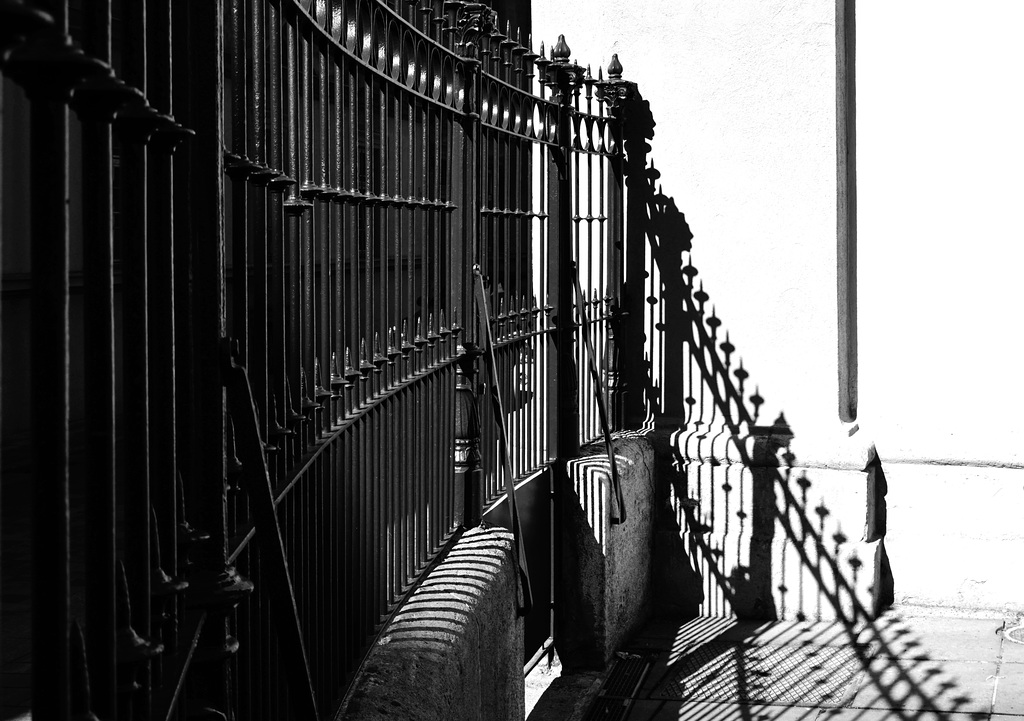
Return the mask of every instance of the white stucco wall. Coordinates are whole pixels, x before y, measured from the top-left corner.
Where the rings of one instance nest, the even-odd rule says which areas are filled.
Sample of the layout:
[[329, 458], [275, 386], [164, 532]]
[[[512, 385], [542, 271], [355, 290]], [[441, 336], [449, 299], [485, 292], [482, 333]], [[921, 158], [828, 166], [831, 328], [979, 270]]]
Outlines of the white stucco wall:
[[694, 234], [692, 260], [733, 344], [765, 401], [760, 420], [769, 422], [783, 412], [796, 433], [797, 452], [805, 462], [833, 463], [837, 445], [845, 436], [837, 417], [836, 350], [835, 72], [834, 7], [828, 2], [778, 0], [734, 3], [665, 1], [624, 3], [607, 0], [573, 3], [534, 0], [534, 40], [549, 46], [563, 32], [577, 63], [606, 66], [613, 52], [618, 54], [626, 78], [638, 82], [641, 94], [649, 101], [656, 124], [650, 157], [659, 172], [664, 195], [674, 198]]
[[1019, 216], [1024, 198], [1024, 94], [1019, 90], [1024, 84], [1024, 4], [1016, 0], [989, 0], [972, 4], [969, 12], [951, 0], [904, 0], [898, 3], [861, 2], [858, 11], [858, 133], [861, 414], [885, 458], [1024, 465], [1024, 386], [1014, 378], [1024, 356], [1024, 324], [1018, 319], [1024, 304], [1024, 227]]
[[949, 1], [904, 0], [898, 3], [861, 2], [858, 11], [858, 175], [859, 207], [860, 419], [888, 463], [890, 486], [890, 550], [898, 600], [908, 603], [975, 608], [1024, 607], [1024, 582], [1016, 570], [1024, 553], [1024, 431], [1019, 410], [1024, 406], [1024, 387], [1014, 377], [1024, 355], [1024, 325], [1017, 319], [1024, 304], [1024, 228], [1019, 220], [1024, 192], [1024, 95], [1024, 48], [1018, 39], [1024, 26], [1024, 5], [1014, 0], [985, 0], [969, 7]]
[[[1022, 96], [1024, 5], [1014, 0], [986, 0], [969, 8], [951, 1], [905, 0], [895, 4], [861, 0], [857, 13], [858, 330], [859, 402], [857, 424], [843, 424], [838, 415], [836, 72], [835, 3], [831, 0], [747, 0], [729, 3], [669, 0], [642, 2], [533, 0], [534, 40], [550, 44], [564, 32], [575, 62], [603, 66], [617, 52], [628, 79], [636, 81], [657, 122], [650, 155], [666, 196], [673, 197], [694, 235], [691, 261], [720, 318], [749, 374], [746, 396], [760, 390], [762, 425], [784, 413], [794, 435], [790, 449], [817, 489], [844, 483], [830, 469], [844, 469], [850, 486], [863, 489], [866, 449], [876, 445], [890, 484], [889, 542], [897, 602], [953, 607], [1004, 609], [1024, 606], [1024, 582], [1007, 574], [1024, 552], [1024, 434], [1019, 409], [1024, 407], [1024, 386], [1014, 379], [1024, 348], [1018, 317], [1024, 307], [1024, 230], [1019, 218], [1024, 189], [1024, 102]], [[845, 519], [860, 518], [863, 491], [808, 501], [830, 506]], [[682, 438], [687, 462], [705, 463], [712, 440]], [[723, 523], [705, 508], [702, 523]], [[853, 542], [861, 529], [842, 527]]]

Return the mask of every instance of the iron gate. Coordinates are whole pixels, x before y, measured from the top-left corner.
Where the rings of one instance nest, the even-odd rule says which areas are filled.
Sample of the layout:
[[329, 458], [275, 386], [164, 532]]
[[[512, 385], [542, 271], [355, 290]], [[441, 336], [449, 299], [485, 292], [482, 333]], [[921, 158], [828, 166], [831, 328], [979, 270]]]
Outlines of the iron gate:
[[[31, 346], [32, 553], [32, 710], [36, 719], [65, 718], [91, 707], [104, 718], [171, 718], [210, 710], [246, 718], [315, 717], [330, 714], [376, 633], [466, 526], [494, 517], [506, 485], [516, 483], [536, 604], [528, 622], [528, 656], [552, 634], [553, 505], [569, 459], [586, 443], [623, 424], [616, 332], [621, 322], [623, 202], [621, 104], [634, 90], [613, 58], [608, 80], [572, 63], [565, 40], [537, 53], [483, 4], [451, 0], [223, 0], [214, 3], [161, 0], [0, 1], [3, 71], [28, 97], [5, 88], [4, 120], [29, 139], [30, 201], [26, 209], [3, 205], [30, 230]], [[68, 564], [81, 539], [87, 575], [78, 580]], [[86, 420], [84, 451], [74, 451], [78, 418]], [[498, 459], [505, 425], [509, 471]], [[70, 222], [68, 197], [84, 222]], [[92, 694], [85, 692], [86, 649]]]

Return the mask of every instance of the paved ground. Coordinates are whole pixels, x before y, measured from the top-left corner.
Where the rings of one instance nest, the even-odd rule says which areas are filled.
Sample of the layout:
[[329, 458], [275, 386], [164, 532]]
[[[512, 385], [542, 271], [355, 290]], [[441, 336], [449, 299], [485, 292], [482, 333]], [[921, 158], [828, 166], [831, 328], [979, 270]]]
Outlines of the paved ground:
[[[706, 618], [687, 622], [655, 621], [642, 631], [617, 661], [583, 718], [640, 721], [696, 720], [873, 721], [880, 719], [947, 719], [951, 721], [1024, 721], [1024, 645], [1003, 638], [1003, 629], [1015, 625], [1015, 619], [948, 618], [891, 613], [873, 623], [856, 629], [837, 624], [784, 622], [765, 624]], [[539, 719], [545, 705], [542, 698], [537, 707]]]

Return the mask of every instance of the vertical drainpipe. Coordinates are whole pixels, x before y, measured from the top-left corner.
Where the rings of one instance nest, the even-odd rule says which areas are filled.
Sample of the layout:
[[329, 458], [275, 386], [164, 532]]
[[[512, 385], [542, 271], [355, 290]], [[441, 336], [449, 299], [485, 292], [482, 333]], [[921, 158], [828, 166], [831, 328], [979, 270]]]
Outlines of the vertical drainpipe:
[[856, 160], [855, 0], [836, 0], [836, 84], [837, 148], [837, 243], [838, 341], [838, 407], [840, 419], [847, 422], [856, 421], [858, 404], [857, 311], [857, 207]]

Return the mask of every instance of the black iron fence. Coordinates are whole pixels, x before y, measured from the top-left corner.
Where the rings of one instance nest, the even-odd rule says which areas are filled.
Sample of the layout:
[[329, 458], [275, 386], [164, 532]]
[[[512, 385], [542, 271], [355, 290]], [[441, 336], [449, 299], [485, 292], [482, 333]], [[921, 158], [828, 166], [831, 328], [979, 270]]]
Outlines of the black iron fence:
[[[158, 0], [0, 1], [0, 47], [4, 80], [4, 138], [27, 138], [26, 149], [5, 141], [4, 154], [27, 155], [30, 175], [27, 207], [4, 204], [5, 225], [26, 231], [1, 242], [28, 246], [30, 410], [32, 577], [3, 576], [4, 585], [24, 583], [31, 602], [32, 713], [36, 719], [65, 719], [91, 708], [102, 718], [164, 718], [224, 713], [242, 718], [322, 717], [332, 713], [374, 636], [434, 561], [514, 483], [558, 465], [623, 421], [617, 341], [623, 294], [623, 183], [621, 102], [635, 91], [614, 59], [607, 78], [573, 64], [565, 41], [538, 53], [485, 5], [457, 0], [222, 0], [213, 3]], [[510, 472], [502, 471], [498, 419], [504, 419]], [[80, 545], [87, 574], [76, 579], [68, 564]], [[79, 453], [68, 430], [81, 418], [86, 439]], [[20, 411], [4, 403], [5, 432]], [[494, 362], [482, 362], [489, 328]], [[12, 272], [5, 268], [5, 316]]]

